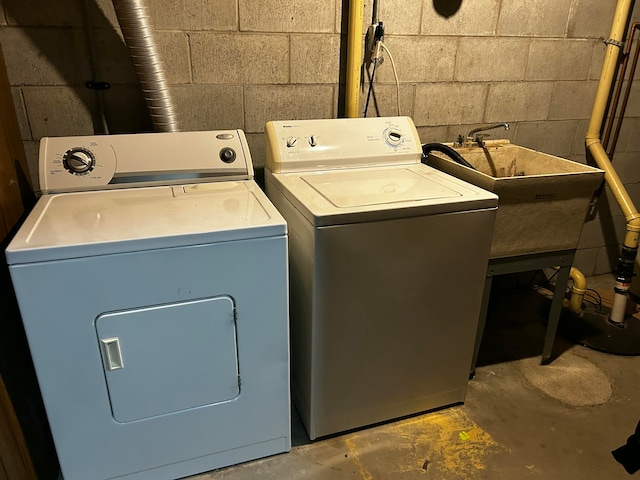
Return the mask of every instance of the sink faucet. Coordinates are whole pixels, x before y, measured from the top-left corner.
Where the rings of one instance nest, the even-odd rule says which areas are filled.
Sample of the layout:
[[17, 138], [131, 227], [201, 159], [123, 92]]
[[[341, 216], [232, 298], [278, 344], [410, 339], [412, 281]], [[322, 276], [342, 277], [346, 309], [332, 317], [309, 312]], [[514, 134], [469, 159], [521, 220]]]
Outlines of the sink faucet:
[[469, 132], [466, 138], [466, 143], [477, 143], [479, 146], [484, 148], [484, 143], [483, 138], [488, 134], [480, 134], [480, 132], [484, 132], [490, 130], [503, 127], [506, 131], [510, 129], [510, 124], [502, 122], [504, 123], [499, 123], [487, 125], [482, 126], [474, 129]]

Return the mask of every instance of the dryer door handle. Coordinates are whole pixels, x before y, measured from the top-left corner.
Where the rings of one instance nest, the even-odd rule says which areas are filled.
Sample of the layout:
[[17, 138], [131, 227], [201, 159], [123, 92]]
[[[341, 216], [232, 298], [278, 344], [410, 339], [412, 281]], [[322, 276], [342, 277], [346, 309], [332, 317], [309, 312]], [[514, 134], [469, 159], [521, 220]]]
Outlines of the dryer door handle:
[[113, 338], [100, 339], [103, 356], [104, 366], [107, 371], [111, 371], [124, 368], [118, 336]]

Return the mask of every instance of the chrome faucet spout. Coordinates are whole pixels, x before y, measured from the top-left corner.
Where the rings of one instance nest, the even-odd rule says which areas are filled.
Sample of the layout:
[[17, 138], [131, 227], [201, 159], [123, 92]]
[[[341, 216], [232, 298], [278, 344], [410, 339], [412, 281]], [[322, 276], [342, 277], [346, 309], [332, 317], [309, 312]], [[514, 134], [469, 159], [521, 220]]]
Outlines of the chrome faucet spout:
[[485, 148], [484, 137], [489, 136], [488, 134], [482, 134], [479, 132], [484, 132], [490, 130], [498, 128], [503, 128], [506, 130], [510, 130], [510, 125], [504, 122], [503, 123], [499, 123], [487, 125], [482, 126], [474, 129], [469, 132], [466, 138], [465, 145], [471, 145], [476, 142], [480, 147]]
[[504, 123], [499, 123], [487, 125], [482, 126], [471, 130], [467, 136], [473, 138], [474, 134], [498, 128], [504, 128], [505, 130], [509, 130], [511, 126], [507, 123], [503, 122]]

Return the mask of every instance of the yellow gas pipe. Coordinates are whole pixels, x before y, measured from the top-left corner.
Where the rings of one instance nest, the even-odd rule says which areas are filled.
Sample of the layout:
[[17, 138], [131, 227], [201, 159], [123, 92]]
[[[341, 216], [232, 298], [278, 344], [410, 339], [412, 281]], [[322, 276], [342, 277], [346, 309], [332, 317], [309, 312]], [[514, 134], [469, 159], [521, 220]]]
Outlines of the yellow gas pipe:
[[360, 75], [362, 59], [362, 39], [364, 8], [364, 0], [350, 0], [349, 5], [348, 34], [347, 51], [345, 109], [345, 116], [349, 118], [358, 118], [359, 98]]
[[633, 272], [633, 266], [640, 238], [640, 216], [623, 184], [612, 165], [600, 141], [600, 132], [607, 107], [608, 98], [614, 80], [617, 67], [619, 52], [622, 48], [625, 29], [633, 0], [619, 0], [616, 7], [610, 37], [607, 41], [606, 52], [589, 125], [585, 138], [587, 148], [600, 168], [605, 171], [605, 179], [624, 214], [627, 224], [622, 253], [616, 271], [616, 282], [614, 290], [614, 299], [609, 321], [619, 325], [623, 324], [628, 292]]

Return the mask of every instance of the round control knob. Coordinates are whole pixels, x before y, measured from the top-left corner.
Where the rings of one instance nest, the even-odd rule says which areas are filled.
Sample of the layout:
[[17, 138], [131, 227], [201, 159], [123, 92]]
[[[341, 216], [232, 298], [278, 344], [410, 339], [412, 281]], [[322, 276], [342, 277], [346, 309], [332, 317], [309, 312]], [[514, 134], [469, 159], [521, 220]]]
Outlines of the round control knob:
[[403, 140], [403, 135], [401, 131], [394, 129], [388, 129], [385, 133], [385, 139], [388, 144], [392, 146], [398, 146], [402, 144]]
[[317, 143], [317, 138], [315, 135], [311, 135], [309, 138], [309, 144], [312, 148], [313, 147], [317, 146], [318, 142]]
[[85, 148], [81, 147], [77, 147], [69, 150], [63, 155], [63, 165], [70, 173], [77, 174], [85, 174], [93, 170], [95, 163], [95, 158], [92, 152]]
[[297, 142], [297, 137], [295, 137], [291, 136], [286, 139], [286, 146], [289, 148], [291, 148], [295, 146]]
[[236, 159], [236, 153], [233, 149], [229, 147], [222, 148], [219, 155], [221, 160], [226, 163], [231, 163], [235, 161]]

